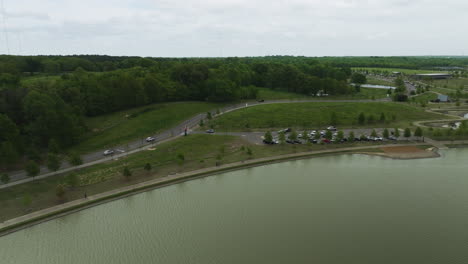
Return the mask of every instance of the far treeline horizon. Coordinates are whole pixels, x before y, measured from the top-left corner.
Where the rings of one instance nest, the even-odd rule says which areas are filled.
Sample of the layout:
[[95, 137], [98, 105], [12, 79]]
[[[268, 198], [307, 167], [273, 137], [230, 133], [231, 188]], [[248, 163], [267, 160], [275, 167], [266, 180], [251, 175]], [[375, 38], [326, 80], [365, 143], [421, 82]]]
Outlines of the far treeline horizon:
[[247, 99], [255, 99], [260, 88], [310, 95], [320, 91], [334, 95], [343, 95], [355, 93], [355, 89], [349, 85], [353, 67], [397, 68], [416, 69], [444, 67], [468, 67], [468, 57], [304, 57], [282, 56], [214, 58], [152, 58], [87, 55], [65, 56], [19, 56], [1, 55], [0, 60], [0, 141], [0, 166], [4, 167], [15, 163], [24, 155], [34, 156], [53, 142], [63, 149], [76, 144], [87, 130], [84, 118], [106, 114], [125, 109], [161, 102], [187, 101], [231, 102]]

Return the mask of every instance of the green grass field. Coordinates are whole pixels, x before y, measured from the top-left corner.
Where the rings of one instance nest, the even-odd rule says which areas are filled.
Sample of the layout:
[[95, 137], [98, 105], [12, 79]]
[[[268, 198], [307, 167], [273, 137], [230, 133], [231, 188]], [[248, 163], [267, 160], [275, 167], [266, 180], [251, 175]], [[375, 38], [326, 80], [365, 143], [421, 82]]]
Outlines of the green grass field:
[[90, 130], [83, 138], [80, 144], [74, 146], [71, 150], [80, 153], [85, 153], [101, 149], [114, 147], [135, 140], [141, 139], [177, 125], [181, 122], [197, 114], [206, 112], [217, 108], [221, 108], [223, 104], [200, 102], [182, 102], [178, 103], [166, 103], [156, 104], [135, 108], [106, 115], [86, 119], [86, 124]]
[[[226, 131], [242, 131], [254, 129], [261, 130], [289, 127], [305, 129], [308, 128], [318, 128], [327, 126], [332, 124], [331, 118], [333, 111], [336, 115], [336, 125], [340, 127], [358, 127], [357, 117], [362, 112], [368, 115], [372, 114], [377, 121], [383, 112], [386, 117], [386, 122], [382, 123], [366, 124], [367, 127], [377, 127], [410, 126], [411, 121], [424, 120], [442, 119], [446, 116], [426, 112], [420, 108], [411, 106], [407, 104], [391, 103], [325, 103], [308, 103], [276, 104], [256, 106], [228, 113], [217, 118], [211, 121], [210, 125], [219, 130]], [[392, 121], [394, 116], [395, 121]]]
[[436, 80], [432, 81], [431, 84], [436, 86], [437, 87], [445, 88], [447, 89], [454, 90], [461, 89], [465, 92], [468, 92], [468, 78], [458, 78], [456, 79]]
[[350, 95], [333, 95], [325, 97], [317, 97], [309, 96], [301, 94], [278, 91], [263, 88], [259, 90], [257, 98], [267, 100], [279, 100], [286, 99], [284, 100], [293, 99], [315, 99], [326, 100], [349, 99], [373, 99], [385, 98], [387, 91], [383, 89], [361, 88], [361, 91], [358, 93]]
[[430, 92], [426, 92], [413, 97], [415, 99], [410, 99], [413, 100], [419, 103], [426, 103], [432, 100], [433, 100], [437, 99], [438, 95], [435, 93], [428, 91]]
[[[239, 137], [220, 135], [193, 134], [157, 146], [152, 150], [142, 151], [117, 160], [92, 166], [76, 172], [78, 179], [78, 185], [73, 188], [68, 187], [65, 196], [67, 201], [83, 198], [85, 193], [89, 196], [95, 194], [138, 183], [167, 176], [169, 174], [186, 172], [215, 166], [217, 163], [224, 164], [251, 159], [274, 156], [305, 151], [370, 145], [374, 143], [356, 143], [325, 145], [278, 145], [274, 146], [268, 145], [253, 145], [243, 140]], [[66, 175], [56, 175], [48, 178], [10, 187], [0, 192], [0, 205], [2, 209], [0, 216], [0, 222], [35, 211], [56, 205], [60, 202], [55, 194], [55, 189], [58, 184], [66, 183]], [[124, 166], [128, 166], [133, 174], [128, 180], [121, 176]], [[143, 169], [146, 163], [151, 163], [152, 171], [148, 172]], [[183, 162], [176, 156], [183, 153], [184, 158]], [[247, 148], [251, 149], [252, 155], [247, 154]]]

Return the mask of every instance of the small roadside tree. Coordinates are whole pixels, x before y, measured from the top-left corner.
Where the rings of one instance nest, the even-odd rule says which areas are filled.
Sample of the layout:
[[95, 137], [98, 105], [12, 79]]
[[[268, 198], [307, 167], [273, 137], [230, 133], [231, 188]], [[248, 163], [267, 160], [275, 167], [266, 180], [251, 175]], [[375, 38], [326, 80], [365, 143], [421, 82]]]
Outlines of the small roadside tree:
[[209, 121], [210, 120], [212, 119], [212, 115], [211, 112], [207, 112], [206, 117]]
[[67, 185], [73, 189], [79, 185], [79, 182], [80, 180], [77, 174], [73, 172], [69, 174], [68, 174], [66, 178], [66, 181]]
[[423, 130], [419, 127], [417, 127], [414, 133], [414, 137], [415, 136], [419, 138], [421, 138], [423, 135]]
[[49, 143], [48, 144], [48, 152], [51, 153], [58, 154], [60, 152], [60, 148], [58, 142], [54, 139], [50, 139]]
[[379, 119], [380, 123], [385, 123], [386, 121], [386, 117], [384, 113], [382, 112]]
[[370, 136], [375, 138], [375, 137], [379, 136], [378, 135], [375, 129], [373, 129]]
[[40, 170], [39, 166], [38, 165], [35, 161], [29, 160], [31, 161], [28, 161], [25, 167], [26, 172], [28, 176], [33, 178], [39, 174]]
[[331, 140], [333, 136], [332, 131], [328, 130], [327, 130], [325, 134], [325, 138], [329, 140]]
[[389, 132], [387, 128], [385, 128], [383, 132], [383, 137], [387, 139], [389, 138]]
[[404, 137], [408, 139], [411, 137], [411, 130], [409, 128], [405, 128], [404, 133]]
[[394, 135], [396, 138], [400, 137], [400, 133], [398, 128], [395, 128], [394, 131]]
[[265, 142], [270, 143], [273, 141], [273, 137], [270, 131], [267, 131], [264, 136], [264, 138]]
[[69, 158], [69, 163], [74, 166], [78, 166], [83, 164], [83, 160], [82, 160], [81, 156], [74, 152], [72, 153], [70, 153]]
[[297, 140], [297, 133], [293, 130], [292, 130], [289, 135], [288, 138], [289, 139], [295, 141], [293, 140]]
[[342, 141], [344, 138], [344, 133], [343, 131], [339, 131], [337, 134], [336, 139], [338, 142]]
[[279, 142], [282, 144], [284, 144], [286, 140], [285, 134], [283, 131], [279, 133]]
[[123, 176], [127, 179], [129, 179], [132, 175], [132, 173], [128, 167], [129, 166], [125, 166], [122, 173], [123, 173]]
[[350, 131], [348, 137], [348, 141], [353, 142], [354, 142], [355, 138], [355, 135], [353, 131]]
[[147, 173], [149, 176], [149, 174], [152, 169], [152, 167], [150, 163], [146, 163], [144, 167], [144, 169]]
[[52, 171], [56, 172], [61, 166], [61, 161], [60, 157], [57, 154], [51, 153], [48, 154], [47, 164], [47, 168]]
[[8, 184], [10, 181], [10, 176], [6, 173], [2, 173], [0, 177], [0, 181], [4, 184]]
[[358, 124], [360, 125], [364, 125], [366, 120], [365, 114], [362, 112], [361, 112], [358, 117]]

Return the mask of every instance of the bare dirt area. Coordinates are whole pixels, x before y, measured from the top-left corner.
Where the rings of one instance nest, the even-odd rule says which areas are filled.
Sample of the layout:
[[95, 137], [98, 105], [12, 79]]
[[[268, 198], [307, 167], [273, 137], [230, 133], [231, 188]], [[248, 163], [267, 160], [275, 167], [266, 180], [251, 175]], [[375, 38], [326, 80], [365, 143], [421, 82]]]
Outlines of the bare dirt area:
[[389, 147], [384, 147], [380, 148], [383, 152], [378, 152], [364, 153], [362, 154], [375, 155], [382, 156], [395, 159], [413, 159], [426, 158], [430, 158], [441, 157], [437, 152], [437, 148], [422, 149], [415, 146], [397, 146], [393, 147]]

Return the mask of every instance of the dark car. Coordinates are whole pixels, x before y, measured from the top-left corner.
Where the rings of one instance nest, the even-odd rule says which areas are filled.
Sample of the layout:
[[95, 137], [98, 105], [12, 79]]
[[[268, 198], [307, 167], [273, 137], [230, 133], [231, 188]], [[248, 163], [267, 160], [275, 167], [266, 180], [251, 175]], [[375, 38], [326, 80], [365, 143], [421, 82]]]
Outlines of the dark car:
[[215, 130], [213, 129], [210, 129], [206, 130], [206, 133], [215, 133]]
[[301, 141], [297, 139], [293, 141], [295, 145], [296, 144], [302, 144], [302, 141]]
[[260, 99], [258, 100], [256, 101], [258, 102], [264, 102], [264, 99]]
[[294, 140], [288, 139], [286, 139], [286, 143], [293, 144], [295, 144]]

